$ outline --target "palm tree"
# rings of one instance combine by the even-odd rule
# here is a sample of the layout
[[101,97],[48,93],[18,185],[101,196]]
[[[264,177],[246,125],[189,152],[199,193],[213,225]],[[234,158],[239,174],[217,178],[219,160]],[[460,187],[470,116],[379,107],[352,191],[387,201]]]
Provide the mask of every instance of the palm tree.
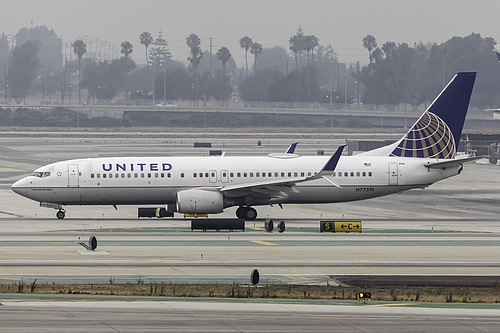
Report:
[[126,41],[125,41],[121,43],[121,53],[124,54],[124,55],[127,60],[129,53],[130,55],[133,51],[133,46],[130,42]]
[[254,63],[254,73],[256,73],[257,67],[257,59],[258,55],[262,53],[262,44],[260,44],[256,42],[253,42],[250,48],[250,53],[254,55],[255,58]]
[[372,35],[368,35],[362,39],[363,46],[367,49],[369,53],[369,58],[371,64],[372,62],[372,50],[376,48],[377,47],[377,43],[375,37]]
[[319,39],[314,35],[307,35],[309,36],[304,36],[304,43],[305,49],[307,53],[308,60],[308,64],[309,66],[310,54],[312,54],[311,60],[314,61],[313,56],[313,51],[319,44]]
[[86,46],[86,44],[82,41],[84,40],[77,40],[72,44],[73,50],[73,52],[77,55],[78,59],[78,66],[79,70],[78,74],[79,80],[79,106],[81,103],[81,60],[83,56],[86,52],[87,51]]
[[138,37],[140,38],[140,43],[144,45],[145,47],[146,58],[146,62],[147,66],[149,65],[148,54],[148,46],[153,42],[153,38],[151,34],[151,33],[145,31],[141,33],[142,34]]
[[307,35],[309,36],[304,36],[304,46],[307,53],[307,60],[308,64],[307,71],[307,84],[308,90],[307,88],[308,103],[310,100],[310,54],[313,53],[314,48],[319,45],[319,40],[316,36],[312,35]]
[[198,85],[197,70],[198,66],[202,59],[203,55],[202,51],[200,46],[201,40],[196,34],[192,33],[186,39],[186,45],[190,48],[190,52],[191,56],[186,59],[191,63],[193,70],[193,74],[195,86],[195,98],[196,104],[198,101]]
[[251,38],[247,36],[245,36],[241,38],[239,42],[240,43],[240,47],[244,49],[245,51],[246,73],[248,78],[248,64],[247,57],[248,51],[250,48],[253,42]]
[[127,99],[129,94],[128,93],[128,73],[131,68],[129,66],[128,55],[132,53],[133,51],[133,46],[130,42],[126,41],[125,41],[121,43],[121,53],[124,54],[125,59],[126,71],[127,72],[125,86],[125,98]]
[[221,47],[217,52],[216,57],[222,62],[223,72],[223,77],[225,77],[227,76],[226,69],[226,62],[231,59],[231,54],[229,50],[225,47]]

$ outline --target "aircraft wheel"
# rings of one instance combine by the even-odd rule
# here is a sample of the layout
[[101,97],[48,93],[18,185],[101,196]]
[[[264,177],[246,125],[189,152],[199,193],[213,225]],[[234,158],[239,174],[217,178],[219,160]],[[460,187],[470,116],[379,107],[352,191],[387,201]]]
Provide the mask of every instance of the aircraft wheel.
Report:
[[245,219],[245,207],[243,207],[239,206],[241,207],[237,208],[236,212],[236,216],[240,219]]
[[59,219],[64,219],[65,215],[65,212],[63,211],[59,211],[56,213],[56,217]]
[[257,212],[254,208],[250,207],[247,207],[245,210],[245,220],[255,220],[257,217]]

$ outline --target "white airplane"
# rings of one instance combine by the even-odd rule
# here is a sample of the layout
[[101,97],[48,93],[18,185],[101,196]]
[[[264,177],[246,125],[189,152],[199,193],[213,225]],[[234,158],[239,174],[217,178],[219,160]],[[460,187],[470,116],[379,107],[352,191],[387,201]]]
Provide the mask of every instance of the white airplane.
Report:
[[341,156],[344,146],[339,147],[334,156],[300,156],[294,153],[295,143],[283,154],[272,154],[265,156],[145,157],[120,157],[77,159],[54,163],[38,168],[30,175],[15,182],[11,189],[21,195],[39,202],[41,206],[58,209],[57,218],[65,218],[65,205],[125,205],[166,205],[167,210],[182,213],[209,214],[221,213],[225,208],[237,206],[236,215],[242,219],[253,220],[258,216],[254,206],[284,204],[332,203],[366,199],[387,195],[415,188],[424,188],[440,180],[457,175],[462,171],[464,163],[478,158],[465,156],[458,159],[456,154],[475,79],[476,73],[462,72],[455,76],[402,139],[390,145],[353,156]]

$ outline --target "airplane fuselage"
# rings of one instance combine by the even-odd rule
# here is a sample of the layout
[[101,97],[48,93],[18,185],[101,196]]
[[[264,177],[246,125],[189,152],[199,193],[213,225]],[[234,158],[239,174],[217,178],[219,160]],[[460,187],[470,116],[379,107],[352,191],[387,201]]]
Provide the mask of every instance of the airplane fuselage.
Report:
[[[177,191],[199,188],[206,190],[222,190],[227,187],[269,181],[279,181],[314,176],[329,157],[325,156],[249,157],[208,157],[128,157],[80,159],[54,163],[37,169],[32,175],[24,178],[13,185],[13,189],[20,194],[36,201],[66,205],[104,205],[175,204]],[[294,186],[280,186],[279,191],[284,192],[285,198],[275,203],[332,203],[366,199],[394,193],[414,188],[423,188],[437,181],[455,175],[460,171],[458,166],[440,169],[429,169],[423,165],[429,159],[420,159],[400,157],[360,156],[342,156],[334,172],[324,178],[314,179],[298,183]],[[265,200],[261,202],[243,202],[230,199],[244,197],[246,189],[225,192],[225,207],[246,204],[256,205],[272,203]]]

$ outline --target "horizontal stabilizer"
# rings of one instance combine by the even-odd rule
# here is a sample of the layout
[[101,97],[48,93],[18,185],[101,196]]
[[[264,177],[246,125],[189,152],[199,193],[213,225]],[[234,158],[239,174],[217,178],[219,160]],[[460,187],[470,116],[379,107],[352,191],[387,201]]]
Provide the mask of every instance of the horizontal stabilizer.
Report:
[[449,160],[434,161],[430,162],[424,163],[424,166],[431,169],[438,169],[461,165],[465,163],[472,162],[486,157],[484,156],[475,156],[473,157],[457,158]]

